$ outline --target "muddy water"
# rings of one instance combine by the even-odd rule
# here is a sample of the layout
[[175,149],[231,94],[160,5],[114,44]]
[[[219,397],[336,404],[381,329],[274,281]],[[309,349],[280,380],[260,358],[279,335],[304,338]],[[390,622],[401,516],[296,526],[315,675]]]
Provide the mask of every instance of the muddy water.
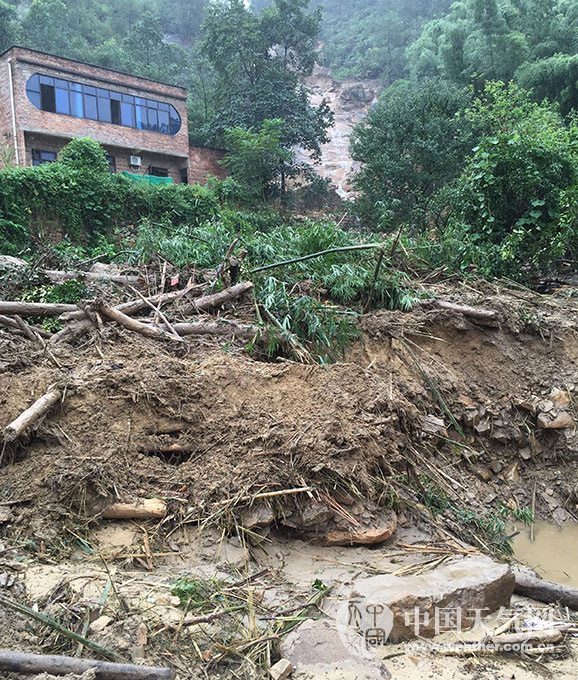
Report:
[[530,538],[530,528],[518,525],[514,528],[520,532],[514,539],[513,545],[516,558],[521,562],[535,569],[541,576],[557,583],[578,587],[578,523],[565,523],[562,528],[539,520],[534,526],[534,543]]

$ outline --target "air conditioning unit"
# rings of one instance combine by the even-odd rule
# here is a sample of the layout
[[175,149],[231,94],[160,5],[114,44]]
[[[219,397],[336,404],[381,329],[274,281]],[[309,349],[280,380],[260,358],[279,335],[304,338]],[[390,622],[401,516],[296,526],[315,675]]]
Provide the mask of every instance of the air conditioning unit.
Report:
[[136,167],[141,167],[142,163],[142,159],[141,156],[131,155],[130,158],[130,165]]

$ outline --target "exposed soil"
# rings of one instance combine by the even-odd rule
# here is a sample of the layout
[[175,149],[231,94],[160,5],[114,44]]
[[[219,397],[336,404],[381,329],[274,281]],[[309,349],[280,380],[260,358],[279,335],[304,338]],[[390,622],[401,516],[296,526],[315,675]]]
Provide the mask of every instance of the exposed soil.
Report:
[[[261,585],[277,604],[309,597],[313,574],[345,588],[348,573],[377,573],[389,551],[393,565],[417,561],[416,554],[404,556],[397,543],[440,540],[440,528],[415,509],[399,481],[424,474],[434,480],[452,500],[481,514],[504,504],[517,509],[535,505],[537,517],[558,522],[574,520],[578,498],[578,444],[575,403],[578,398],[578,304],[562,295],[548,297],[481,283],[473,289],[433,285],[428,290],[460,304],[472,304],[499,312],[500,324],[483,327],[462,314],[425,304],[411,313],[381,312],[365,317],[363,339],[334,367],[308,366],[286,361],[267,363],[245,355],[240,345],[191,344],[187,355],[168,345],[107,326],[98,340],[54,348],[61,370],[34,344],[0,330],[0,426],[5,426],[55,383],[66,389],[64,399],[29,436],[0,450],[0,532],[0,571],[13,577],[9,593],[21,601],[40,603],[56,616],[64,606],[82,629],[81,611],[75,619],[75,602],[98,602],[108,579],[98,555],[113,563],[119,589],[125,590],[130,612],[100,636],[101,644],[128,654],[148,601],[156,619],[146,623],[153,636],[145,654],[147,662],[175,663],[183,678],[197,677],[199,659],[187,633],[182,660],[166,651],[162,622],[179,620],[183,610],[151,600],[150,588],[164,591],[184,570],[231,579],[232,568],[242,575],[252,564],[268,564],[275,576]],[[374,529],[391,503],[400,515],[395,537],[379,549],[311,547],[329,532],[352,524],[339,513],[303,521],[313,502],[307,492],[269,499],[271,518],[256,526],[257,544],[247,550],[233,538],[249,504],[240,497],[305,487],[331,494],[364,532]],[[167,502],[170,514],[160,523],[146,524],[156,571],[147,575],[140,528],[133,523],[108,524],[98,516],[110,502],[158,496]],[[0,610],[0,645],[24,651],[57,650],[64,644]],[[325,559],[337,561],[338,572],[302,566],[295,554],[296,537],[305,538],[310,564]],[[227,530],[195,543],[193,526],[205,518]],[[436,668],[417,664],[414,676],[408,661],[394,663],[399,677],[423,677]],[[474,669],[472,677],[488,678],[509,676]],[[325,499],[315,495],[315,508]],[[301,571],[305,582],[294,583]]]

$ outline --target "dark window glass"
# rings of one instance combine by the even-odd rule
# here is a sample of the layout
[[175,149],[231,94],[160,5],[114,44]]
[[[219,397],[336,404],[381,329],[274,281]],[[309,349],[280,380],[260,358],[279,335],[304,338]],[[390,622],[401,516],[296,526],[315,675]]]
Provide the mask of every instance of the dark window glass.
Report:
[[158,128],[159,132],[166,134],[170,134],[169,113],[164,111],[158,111]]
[[32,158],[33,166],[38,166],[43,164],[52,162],[56,161],[56,153],[54,152],[32,149]]
[[69,94],[68,89],[54,88],[55,94],[55,111],[58,113],[70,115]]
[[49,85],[53,86],[54,84],[54,78],[40,75],[40,83],[45,85]]
[[87,94],[96,95],[96,88],[92,86],[84,85],[83,87],[83,91]]
[[153,176],[160,177],[168,177],[169,175],[168,170],[165,168],[151,166],[150,169],[149,174]]
[[52,112],[56,111],[55,93],[55,89],[53,86],[45,84],[41,84],[41,106],[42,110]]
[[121,115],[122,125],[131,127],[135,127],[134,116],[134,106],[130,103],[122,102],[120,106],[121,110]]
[[28,80],[27,87],[27,91],[32,92],[40,92],[40,86],[39,77],[38,75],[34,75]]
[[116,173],[116,160],[114,156],[108,154],[107,153],[106,158],[109,164],[109,169],[112,174]]
[[145,107],[139,106],[135,106],[135,110],[136,126],[139,129],[147,129],[147,111]]
[[151,131],[158,131],[159,126],[158,123],[158,111],[149,108],[147,111],[148,121],[148,125],[147,129]]
[[184,168],[180,170],[180,175],[181,183],[186,184],[188,184],[188,172],[187,168]]
[[159,102],[158,105],[158,109],[164,111],[169,111],[169,106],[168,104]]
[[70,91],[70,114],[75,117],[82,118],[84,117],[83,96],[81,92],[74,92]]
[[120,101],[110,99],[110,103],[111,117],[111,122],[120,126],[121,122],[121,116]]
[[98,120],[97,99],[95,96],[89,95],[84,95],[85,118],[93,120]]
[[170,118],[170,135],[176,135],[179,131],[181,127],[181,120],[179,115],[177,111],[171,105]]
[[98,120],[102,122],[112,122],[111,117],[111,111],[110,100],[107,98],[98,97]]

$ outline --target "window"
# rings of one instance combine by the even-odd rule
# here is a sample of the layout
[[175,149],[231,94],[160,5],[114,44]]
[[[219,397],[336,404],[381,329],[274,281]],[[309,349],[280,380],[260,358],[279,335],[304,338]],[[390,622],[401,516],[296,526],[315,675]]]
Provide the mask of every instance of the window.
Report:
[[111,174],[117,173],[116,172],[116,158],[113,156],[108,154],[107,153],[106,158],[109,164],[109,169]]
[[181,184],[188,184],[188,172],[187,168],[184,168],[179,171],[180,173]]
[[168,170],[165,168],[150,166],[149,174],[153,176],[160,177],[168,177],[169,175]]
[[181,129],[181,118],[174,106],[166,103],[95,87],[56,78],[35,74],[27,81],[27,95],[32,104],[40,110],[150,131],[175,136]]
[[43,164],[52,162],[56,161],[57,156],[56,152],[46,151],[41,150],[37,149],[32,149],[32,160],[33,166],[39,166]]

